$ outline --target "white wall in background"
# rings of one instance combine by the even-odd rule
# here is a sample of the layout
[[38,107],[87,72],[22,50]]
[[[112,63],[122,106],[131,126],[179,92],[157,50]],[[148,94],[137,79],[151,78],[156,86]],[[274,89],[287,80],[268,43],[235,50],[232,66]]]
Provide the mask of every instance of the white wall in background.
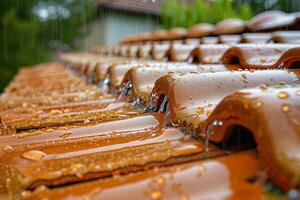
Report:
[[83,48],[86,50],[95,45],[105,45],[112,46],[116,44],[124,37],[128,35],[135,34],[142,32],[151,32],[158,29],[160,24],[158,17],[149,16],[138,14],[130,13],[126,13],[119,11],[103,11],[97,15],[100,16],[92,22],[87,26],[89,33],[87,37],[83,39],[82,44]]

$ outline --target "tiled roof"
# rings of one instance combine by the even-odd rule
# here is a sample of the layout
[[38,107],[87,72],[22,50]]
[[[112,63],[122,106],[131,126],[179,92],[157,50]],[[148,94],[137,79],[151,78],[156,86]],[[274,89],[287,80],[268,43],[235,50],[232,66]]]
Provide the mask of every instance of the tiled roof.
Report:
[[[166,32],[168,36],[173,33],[172,38],[153,40],[148,37],[131,37],[112,49],[98,47],[89,52],[59,54],[57,61],[21,69],[0,97],[0,177],[0,196],[12,199],[77,199],[142,199],[173,199],[179,195],[183,199],[246,199],[265,199],[271,196],[299,200],[300,192],[299,154],[300,150],[300,72],[299,68],[300,56],[299,32],[293,31],[240,34],[240,29],[227,21],[227,25],[237,31],[240,39],[233,43],[231,34],[229,44],[219,44],[229,40],[220,40],[221,35],[208,35],[207,38],[217,38],[217,44],[185,44],[185,30],[176,28]],[[293,42],[277,44],[270,43],[271,39],[278,42]],[[246,44],[240,42],[255,42]]]

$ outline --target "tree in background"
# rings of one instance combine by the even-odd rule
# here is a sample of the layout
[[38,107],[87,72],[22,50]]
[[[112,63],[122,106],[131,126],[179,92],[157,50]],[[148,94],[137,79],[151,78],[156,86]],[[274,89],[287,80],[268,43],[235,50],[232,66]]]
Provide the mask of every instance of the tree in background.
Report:
[[70,47],[74,48],[74,40],[79,37],[87,33],[85,23],[90,20],[95,12],[96,7],[93,0],[2,0],[0,8],[0,92],[17,71],[19,67],[26,66],[46,61],[51,59],[53,49],[59,49],[64,50]]
[[281,10],[287,12],[300,12],[300,0],[193,0],[192,3],[187,3],[183,0],[167,0],[163,1],[161,13],[162,13],[162,22],[164,28],[169,28],[177,26],[184,27],[189,27],[194,24],[200,23],[201,22],[216,23],[224,19],[233,17],[240,18],[245,20],[249,20],[255,15],[261,12],[268,10]]
[[298,0],[234,0],[234,3],[237,4],[246,4],[250,5],[254,12],[257,14],[264,11],[269,10],[281,10],[287,12],[299,12],[300,10],[300,1]]
[[202,0],[195,0],[191,3],[186,3],[180,0],[169,0],[167,1],[163,1],[161,13],[162,13],[162,20],[164,28],[169,28],[177,26],[184,27],[189,27],[194,24],[202,22],[215,23],[227,18],[240,18],[246,20],[250,19],[253,15],[252,9],[249,5],[242,3],[238,5],[234,4],[232,0],[218,0],[214,1]]

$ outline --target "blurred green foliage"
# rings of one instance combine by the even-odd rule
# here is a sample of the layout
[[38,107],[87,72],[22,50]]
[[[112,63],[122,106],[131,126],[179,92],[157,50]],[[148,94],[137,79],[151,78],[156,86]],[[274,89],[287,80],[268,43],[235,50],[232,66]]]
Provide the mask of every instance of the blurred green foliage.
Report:
[[166,1],[163,1],[161,13],[162,13],[162,21],[164,28],[169,28],[177,26],[184,27],[190,27],[190,26],[201,22],[216,23],[224,19],[237,17],[246,20],[250,19],[253,15],[252,8],[248,5],[243,3],[238,5],[234,4],[232,0],[217,0],[213,1],[201,0],[195,0],[190,4],[185,3],[184,1],[178,0],[170,0]]
[[299,12],[300,10],[300,1],[298,0],[234,0],[234,4],[246,4],[250,5],[253,11],[257,14],[267,10],[281,10],[287,12]]
[[195,0],[191,3],[187,3],[183,0],[164,0],[161,9],[162,17],[163,28],[169,28],[177,26],[184,27],[189,27],[192,25],[202,22],[216,23],[224,19],[229,18],[235,17],[240,18],[246,20],[251,19],[255,15],[261,12],[268,10],[281,10],[287,12],[300,12],[300,0]]
[[52,58],[53,48],[67,49],[65,47],[73,47],[74,40],[86,33],[85,23],[93,17],[96,7],[93,0],[2,0],[0,8],[0,92],[17,71],[19,67],[27,66],[46,61]]

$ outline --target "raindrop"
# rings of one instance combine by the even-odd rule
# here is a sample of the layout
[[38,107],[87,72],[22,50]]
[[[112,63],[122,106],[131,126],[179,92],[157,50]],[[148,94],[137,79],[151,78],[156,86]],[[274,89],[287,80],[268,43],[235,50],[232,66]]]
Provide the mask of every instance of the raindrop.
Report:
[[198,169],[198,176],[201,177],[206,171],[206,167],[202,165],[200,165]]
[[186,195],[182,195],[180,199],[183,200],[189,200],[189,197]]
[[169,107],[168,102],[168,97],[166,96],[164,96],[162,103],[161,103],[158,111],[159,113],[163,113],[167,111],[168,111],[168,105]]
[[290,105],[286,104],[284,104],[281,106],[281,110],[286,113],[290,111],[291,109]]
[[167,127],[169,124],[169,120],[170,112],[169,108],[167,108],[165,114],[163,121],[163,127]]
[[268,89],[268,86],[264,84],[260,85],[259,88],[263,91],[264,91]]
[[283,91],[282,91],[278,93],[277,97],[280,99],[285,99],[289,97],[289,94],[287,92]]
[[72,134],[72,131],[66,131],[59,134],[59,136],[63,138],[65,138]]
[[125,96],[129,94],[129,93],[132,88],[132,84],[129,80],[128,82],[126,82],[124,86],[123,86],[119,95],[117,99],[117,101],[121,101]]
[[164,178],[163,177],[159,177],[157,180],[157,182],[160,186],[160,187],[164,186],[165,182]]
[[105,77],[99,84],[99,86],[101,89],[102,90],[105,92],[108,92],[109,88],[110,81],[111,81],[109,76],[105,76]]
[[198,115],[203,115],[204,113],[204,109],[201,107],[197,107],[196,110],[195,110]]
[[262,105],[262,102],[258,101],[256,102],[255,102],[254,106],[255,108],[259,108],[262,107],[263,103]]
[[39,161],[43,159],[46,154],[44,152],[36,150],[30,150],[32,151],[28,151],[24,153],[22,157],[25,158],[29,160]]
[[162,192],[159,190],[153,190],[150,195],[151,199],[154,200],[158,200],[162,198]]
[[4,146],[3,149],[5,151],[13,151],[14,150],[12,146],[8,145],[6,146]]
[[213,133],[212,129],[216,127],[219,127],[223,125],[223,122],[219,120],[215,120],[208,126],[207,131],[207,133],[205,135],[205,152],[209,152],[209,144],[210,136],[214,134]]
[[132,105],[133,108],[141,109],[144,110],[145,108],[145,107],[142,102],[140,98],[138,97],[139,98],[135,98],[131,105]]
[[300,196],[298,191],[294,189],[293,189],[289,191],[288,194],[288,199],[291,200],[299,200],[300,198]]
[[85,124],[90,122],[90,120],[89,119],[85,119],[84,122]]
[[157,110],[157,106],[159,98],[159,95],[156,93],[152,93],[150,96],[149,101],[147,102],[149,102],[146,108],[146,111],[149,112],[156,112]]

